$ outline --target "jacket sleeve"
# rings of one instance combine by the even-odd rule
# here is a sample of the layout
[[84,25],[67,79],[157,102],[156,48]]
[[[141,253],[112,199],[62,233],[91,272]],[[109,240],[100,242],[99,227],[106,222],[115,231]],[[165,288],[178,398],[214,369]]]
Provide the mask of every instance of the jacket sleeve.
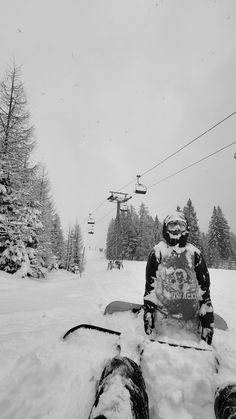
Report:
[[156,306],[155,284],[156,272],[158,268],[159,263],[158,263],[154,249],[153,249],[149,255],[146,266],[146,279],[145,283],[144,302],[144,309],[148,310],[149,311],[154,311]]
[[204,258],[200,252],[195,254],[195,270],[199,286],[199,295],[200,293],[199,299],[200,309],[199,313],[199,317],[202,329],[205,328],[213,330],[214,326],[214,314],[210,296],[210,277]]

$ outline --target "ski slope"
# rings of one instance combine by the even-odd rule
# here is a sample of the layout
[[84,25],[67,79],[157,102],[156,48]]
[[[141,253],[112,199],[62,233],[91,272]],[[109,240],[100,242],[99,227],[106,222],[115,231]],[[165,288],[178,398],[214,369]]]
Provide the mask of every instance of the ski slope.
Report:
[[[89,323],[121,331],[121,354],[138,361],[136,346],[140,342],[144,349],[141,365],[149,397],[150,419],[189,419],[194,418],[210,419],[214,418],[213,403],[215,389],[218,384],[236,382],[236,317],[235,313],[236,271],[210,270],[211,280],[211,295],[215,311],[226,319],[229,327],[228,331],[215,330],[213,345],[217,352],[221,370],[216,374],[214,353],[174,348],[156,343],[150,343],[143,332],[142,317],[127,313],[118,313],[107,316],[102,315],[106,305],[113,300],[120,300],[142,302],[144,287],[145,262],[124,261],[124,270],[107,271],[107,263],[102,253],[91,251],[87,253],[87,265],[82,277],[63,271],[49,273],[47,280],[35,280],[23,279],[0,272],[0,415],[1,419],[87,419],[94,400],[96,384],[108,359],[117,354],[117,337],[105,335],[92,331],[75,332],[66,342],[61,339],[67,330],[80,323]],[[119,418],[115,416],[109,419]]]

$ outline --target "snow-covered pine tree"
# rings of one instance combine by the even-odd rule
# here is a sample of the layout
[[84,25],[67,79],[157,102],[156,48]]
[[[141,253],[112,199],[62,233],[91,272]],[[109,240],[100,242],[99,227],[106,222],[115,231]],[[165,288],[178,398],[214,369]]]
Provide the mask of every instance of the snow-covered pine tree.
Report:
[[53,217],[51,232],[51,240],[52,252],[53,254],[56,258],[57,263],[59,267],[65,267],[65,262],[66,248],[64,236],[63,232],[59,215],[56,212]]
[[204,258],[208,265],[208,251],[207,249],[208,237],[207,233],[202,232],[201,235],[201,251]]
[[129,208],[127,215],[126,221],[127,227],[127,246],[125,252],[125,259],[132,260],[134,260],[138,243],[139,222],[138,214],[137,213],[134,207],[131,205]]
[[132,205],[126,209],[128,211],[121,216],[121,259],[132,260],[134,259],[138,241],[138,233],[139,225],[138,216],[133,206]]
[[232,252],[232,258],[231,263],[229,267],[231,269],[236,269],[236,234],[232,232],[230,232],[230,240]]
[[120,206],[118,201],[117,203],[117,209],[116,218],[111,220],[109,224],[107,235],[106,244],[106,257],[111,260],[118,260],[122,258],[122,251],[123,253],[122,245],[123,237],[122,239],[123,230],[122,225],[124,218],[120,210]]
[[66,257],[66,262],[65,260],[66,268],[67,270],[76,273],[82,273],[84,269],[85,265],[84,252],[83,240],[79,224],[76,221],[74,228],[72,229],[70,228],[68,232],[67,242]]
[[150,216],[147,208],[143,202],[140,206],[139,213],[139,225],[138,240],[135,257],[136,260],[146,260],[151,249],[155,243],[154,228],[154,221],[152,217]]
[[19,70],[16,66],[12,66],[7,72],[5,78],[0,85],[0,106],[1,110],[0,125],[0,171],[1,197],[0,195],[1,207],[1,248],[0,269],[13,273],[21,269],[22,273],[31,275],[36,272],[38,277],[39,271],[39,267],[35,260],[35,249],[37,245],[37,232],[41,226],[39,220],[39,213],[36,204],[32,199],[31,194],[33,187],[33,181],[35,174],[35,168],[30,163],[30,155],[34,147],[33,131],[27,109],[27,103],[23,85],[20,80],[20,74]]
[[118,257],[122,259],[132,260],[135,258],[135,254],[138,240],[138,229],[139,227],[138,216],[133,206],[127,207],[127,212],[123,213],[121,212],[119,219],[119,223],[117,222],[117,218],[110,221],[107,234],[106,243],[106,258],[110,260],[114,260]]
[[154,243],[156,244],[161,240],[162,236],[162,223],[159,221],[158,216],[155,216],[154,223],[153,231],[154,233]]
[[80,227],[77,221],[76,222],[73,231],[73,240],[72,253],[71,270],[76,273],[77,272],[82,273],[84,269],[85,265],[84,254],[83,250],[84,250],[83,240]]
[[72,256],[72,247],[73,233],[71,229],[72,228],[69,228],[67,234],[66,252],[65,261],[65,269],[69,271],[70,269],[70,263]]
[[7,71],[5,78],[0,85],[0,106],[1,110],[0,127],[0,154],[1,168],[8,183],[14,191],[22,193],[19,197],[27,199],[28,185],[28,181],[32,178],[35,168],[30,166],[30,157],[35,145],[33,134],[33,128],[30,122],[30,117],[27,108],[27,102],[23,84],[20,80],[20,69],[14,65]]
[[209,266],[210,267],[218,268],[220,263],[220,258],[218,246],[218,219],[217,221],[218,216],[217,214],[216,207],[214,206],[212,215],[209,224],[208,232],[207,237],[207,258]]
[[35,250],[38,242],[37,239],[38,233],[42,226],[39,217],[39,212],[33,202],[29,203],[26,205],[19,201],[16,194],[8,187],[7,180],[4,181],[4,177],[0,173],[0,229],[1,233],[0,244],[0,269],[10,273],[14,273],[18,271],[23,276],[29,275],[38,277],[43,276],[43,273],[40,266],[37,261],[35,254]]
[[230,228],[226,219],[220,207],[218,206],[217,205],[218,222],[218,226],[220,235],[219,244],[218,242],[220,256],[223,262],[223,265],[225,265],[225,267],[229,267],[227,263],[230,257],[231,259],[232,255],[232,251],[230,239]]
[[232,250],[230,240],[230,229],[228,223],[225,218],[221,209],[219,206],[215,207],[214,205],[212,216],[209,223],[208,236],[208,244],[207,248],[208,250],[208,254],[209,266],[215,268],[229,268],[229,261],[232,257]]
[[40,232],[38,239],[38,246],[37,251],[38,259],[42,261],[43,265],[47,268],[53,264],[54,260],[54,256],[52,248],[52,236],[53,222],[55,214],[54,204],[51,195],[51,191],[50,184],[46,170],[43,165],[39,165],[35,184],[34,193],[34,198],[39,203],[40,213],[40,219],[43,227]]
[[183,209],[183,211],[188,221],[189,225],[189,236],[188,241],[196,246],[196,247],[201,248],[202,245],[201,240],[201,234],[200,229],[198,223],[198,219],[193,205],[191,199],[187,200],[187,204]]
[[113,219],[111,219],[110,223],[109,223],[106,240],[106,248],[105,252],[106,254],[106,258],[109,260],[114,260],[115,258],[115,239],[114,234],[115,228],[115,220]]

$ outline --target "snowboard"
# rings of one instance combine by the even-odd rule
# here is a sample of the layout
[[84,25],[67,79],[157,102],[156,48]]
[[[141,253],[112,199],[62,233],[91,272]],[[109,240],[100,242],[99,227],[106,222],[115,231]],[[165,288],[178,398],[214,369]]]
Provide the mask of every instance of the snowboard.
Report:
[[[113,301],[107,305],[105,309],[104,314],[112,314],[116,312],[130,311],[134,313],[138,313],[142,308],[142,304],[128,302],[117,300],[118,301]],[[225,320],[219,315],[215,313],[214,315],[215,321],[215,328],[223,330],[227,330],[228,326]]]
[[[120,355],[119,337],[121,336],[121,332],[95,325],[87,324],[80,324],[71,328],[64,334],[63,339],[66,340],[71,336],[84,329],[91,330],[107,335],[114,336],[118,355],[109,360],[104,368],[97,387],[96,394],[88,419],[109,419],[114,414],[113,410],[117,408],[121,415],[116,417],[119,419],[124,419],[124,417],[129,417],[135,419],[149,419],[148,406],[148,398],[145,385],[140,366],[131,359]],[[227,384],[217,389],[213,403],[216,419],[236,419],[236,384]],[[136,313],[141,311],[143,305],[135,303],[120,301],[112,301],[106,308],[104,314],[129,311]],[[194,347],[157,340],[155,344],[159,343],[171,346],[175,346],[189,350],[206,351],[212,352],[216,362],[216,373],[220,366],[217,357],[213,348]],[[227,330],[228,326],[224,319],[217,314],[215,315],[216,327],[223,330]],[[140,355],[145,354],[145,348],[139,347]]]
[[106,366],[104,368],[98,384],[94,403],[90,412],[89,419],[108,419],[114,416],[118,419],[130,418],[137,419],[149,419],[148,397],[145,384],[140,367],[132,360],[127,357],[116,356],[107,362]]
[[[111,347],[116,346],[116,354],[112,353],[110,361],[105,361],[105,367],[100,377],[99,382],[94,389],[94,397],[90,405],[90,412],[88,412],[88,419],[110,419],[113,417],[120,419],[130,418],[135,419],[149,419],[149,414],[153,414],[153,405],[149,412],[148,407],[153,402],[149,392],[152,385],[152,374],[148,375],[144,366],[148,364],[149,357],[152,350],[158,355],[166,353],[164,348],[170,346],[176,347],[177,353],[183,360],[185,351],[191,354],[186,354],[186,358],[203,359],[209,362],[209,367],[214,368],[213,360],[216,354],[210,346],[209,349],[202,347],[194,347],[161,341],[154,341],[155,349],[152,345],[152,340],[148,337],[144,342],[136,340],[137,347],[131,348],[127,355],[125,346],[122,345],[124,341],[120,340],[121,332],[103,327],[90,324],[81,324],[73,327],[64,334],[63,339],[69,343],[80,345],[84,345],[84,336],[89,336],[91,345],[96,342],[98,335],[104,335],[104,341],[111,342]],[[160,386],[162,386],[161,375],[160,377]],[[167,354],[172,352],[167,348]],[[168,354],[168,359],[173,359]],[[167,397],[164,394],[163,399]],[[203,351],[202,354],[198,351]]]

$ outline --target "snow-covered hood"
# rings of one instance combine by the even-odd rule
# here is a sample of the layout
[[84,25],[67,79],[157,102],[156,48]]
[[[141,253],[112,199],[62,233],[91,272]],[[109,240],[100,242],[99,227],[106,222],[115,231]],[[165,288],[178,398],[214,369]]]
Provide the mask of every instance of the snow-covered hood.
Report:
[[[180,247],[182,247],[186,246],[187,241],[189,232],[189,226],[188,221],[183,212],[181,211],[176,211],[171,214],[167,215],[163,223],[163,236],[166,241],[170,246],[174,246],[178,243]],[[168,224],[171,222],[184,222],[186,225],[186,230],[177,236],[176,237],[172,237],[169,233],[167,229]]]

